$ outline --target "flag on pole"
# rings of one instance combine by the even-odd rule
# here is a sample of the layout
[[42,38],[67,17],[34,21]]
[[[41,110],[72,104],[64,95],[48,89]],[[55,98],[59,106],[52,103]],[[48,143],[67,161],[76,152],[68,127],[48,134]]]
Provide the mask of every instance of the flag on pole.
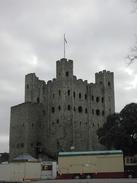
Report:
[[67,43],[67,41],[64,33],[64,59],[66,55],[66,51],[65,47]]
[[67,41],[65,35],[64,33],[64,35],[64,41],[67,45]]

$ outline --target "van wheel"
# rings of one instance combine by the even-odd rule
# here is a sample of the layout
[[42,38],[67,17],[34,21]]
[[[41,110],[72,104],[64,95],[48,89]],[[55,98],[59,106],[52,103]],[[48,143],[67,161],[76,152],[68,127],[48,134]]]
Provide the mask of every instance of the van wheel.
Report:
[[86,179],[91,179],[91,176],[90,175],[86,175]]
[[80,179],[80,177],[81,176],[78,175],[74,176],[74,179]]
[[133,178],[132,174],[130,174],[129,173],[128,178]]

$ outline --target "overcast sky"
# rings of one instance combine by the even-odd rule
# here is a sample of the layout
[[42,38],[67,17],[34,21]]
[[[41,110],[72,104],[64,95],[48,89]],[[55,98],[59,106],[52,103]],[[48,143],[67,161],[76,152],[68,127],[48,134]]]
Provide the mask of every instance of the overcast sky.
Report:
[[66,50],[66,58],[74,60],[74,73],[79,78],[85,79],[90,82],[94,82],[94,76],[95,72],[106,69],[114,72],[115,76],[115,94],[116,112],[118,112],[127,104],[133,102],[137,102],[137,62],[129,66],[127,64],[126,56],[130,53],[130,49],[135,45],[135,36],[137,32],[137,14],[134,13],[133,5],[130,0],[0,0],[0,152],[8,151],[8,143],[10,116],[10,107],[18,104],[24,102],[24,75],[31,72],[35,72],[39,78],[46,81],[55,77],[55,72],[56,60],[57,60],[63,57],[63,34],[66,33],[66,38],[68,42]]

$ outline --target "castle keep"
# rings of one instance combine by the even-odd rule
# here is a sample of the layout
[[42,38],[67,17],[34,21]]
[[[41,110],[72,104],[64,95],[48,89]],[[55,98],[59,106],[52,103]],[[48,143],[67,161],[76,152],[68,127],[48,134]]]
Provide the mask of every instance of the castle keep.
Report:
[[35,157],[49,156],[54,158],[59,151],[69,151],[73,149],[76,151],[93,150],[97,150],[102,148],[98,141],[96,134],[96,130],[103,125],[108,115],[114,113],[115,109],[114,100],[114,82],[113,73],[105,70],[95,74],[95,83],[89,83],[80,79],[73,75],[73,61],[64,58],[56,62],[56,78],[46,83],[45,81],[41,80],[33,73],[26,75],[25,80],[25,102],[21,104],[11,107],[10,137],[10,159],[12,159],[18,155],[24,153],[28,153]]

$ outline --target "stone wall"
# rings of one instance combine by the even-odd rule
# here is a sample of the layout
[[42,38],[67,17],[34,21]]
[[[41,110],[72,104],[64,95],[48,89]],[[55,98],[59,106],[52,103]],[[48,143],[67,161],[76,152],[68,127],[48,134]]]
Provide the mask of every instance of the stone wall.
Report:
[[41,144],[42,144],[41,135],[41,130],[43,129],[44,121],[43,114],[44,108],[43,110],[43,105],[35,103],[24,103],[19,105],[18,105],[11,108],[11,115],[10,134],[10,159],[12,159],[18,155],[24,153],[28,153],[35,157],[36,157],[37,153],[37,146]]

